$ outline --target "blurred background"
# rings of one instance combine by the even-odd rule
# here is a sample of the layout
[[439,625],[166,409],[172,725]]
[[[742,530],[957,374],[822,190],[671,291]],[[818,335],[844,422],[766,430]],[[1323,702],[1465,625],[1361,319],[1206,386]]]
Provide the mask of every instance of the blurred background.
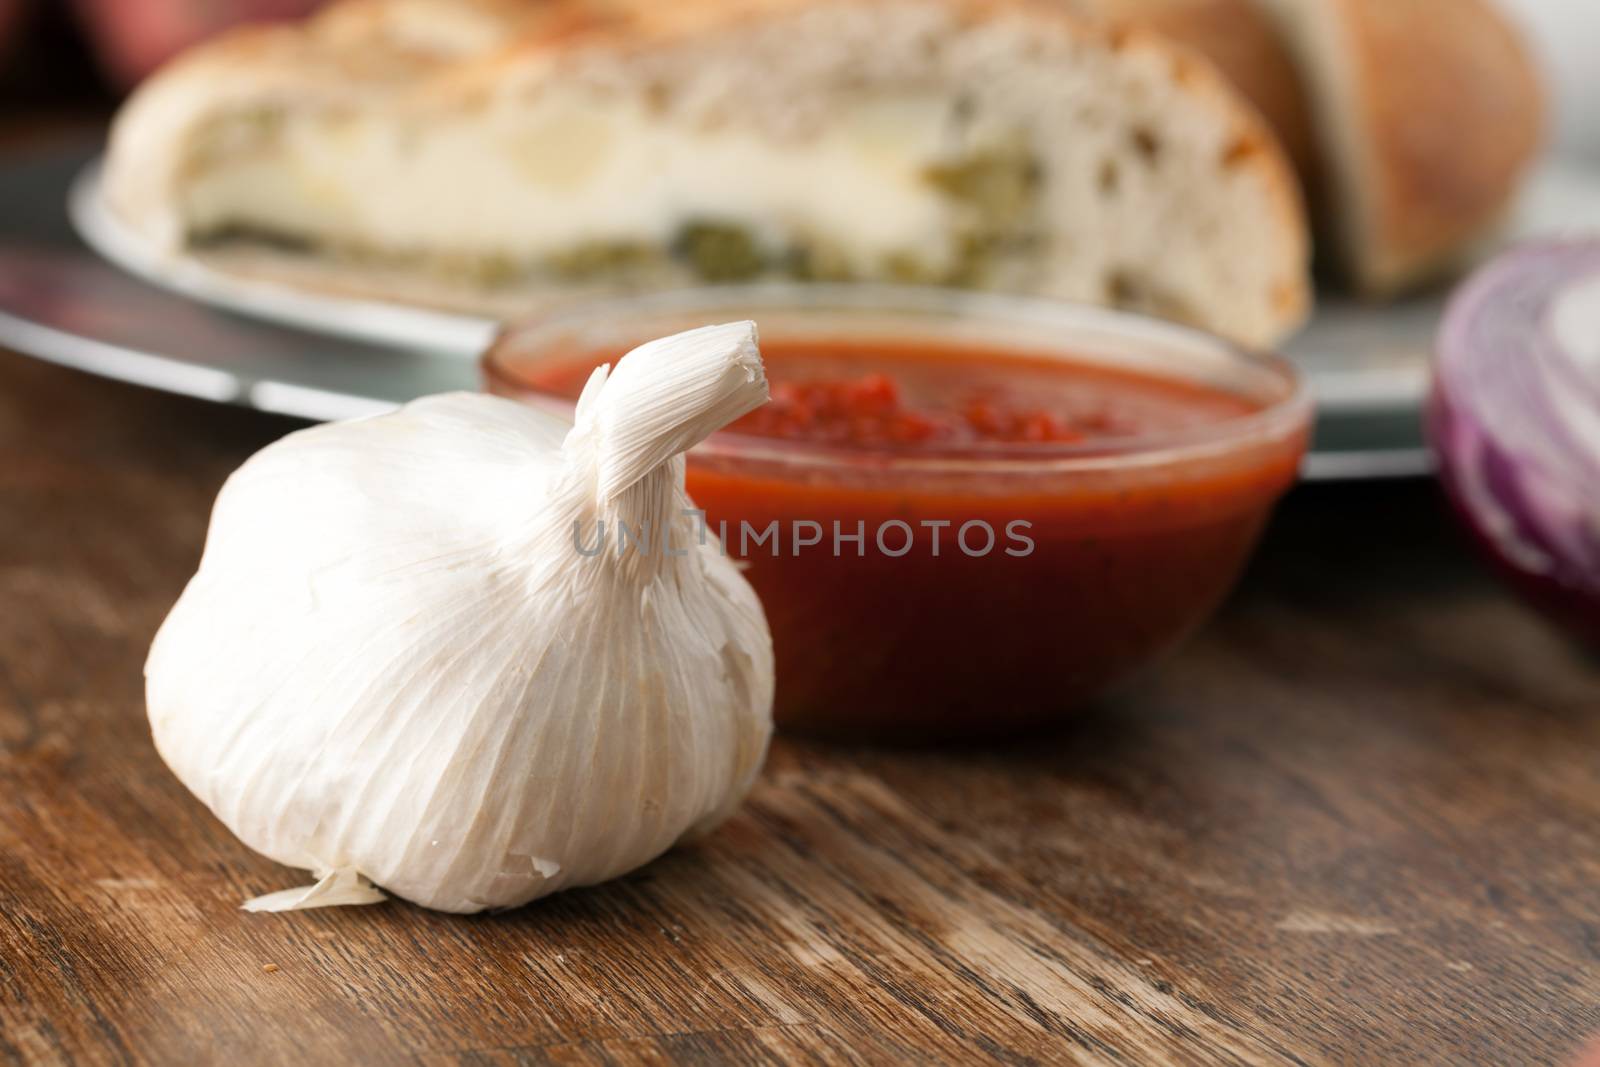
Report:
[[1600,53],[1600,5],[1586,0],[1502,0],[1510,13],[1517,18],[1541,57],[1557,106],[1553,148],[1560,154],[1600,163]]
[[[320,7],[324,0],[0,0],[0,101],[14,119],[19,108],[89,108],[111,102],[171,55],[231,25],[252,20],[291,18]],[[1551,149],[1565,157],[1600,164],[1600,69],[1600,4],[1587,0],[1499,0],[1503,7],[1515,18],[1538,53],[1556,107]]]

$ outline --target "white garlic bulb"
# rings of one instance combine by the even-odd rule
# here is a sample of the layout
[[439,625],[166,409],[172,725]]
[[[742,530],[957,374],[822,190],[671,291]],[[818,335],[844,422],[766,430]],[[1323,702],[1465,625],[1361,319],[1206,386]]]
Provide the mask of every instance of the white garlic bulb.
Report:
[[[249,846],[282,863],[315,871],[317,885],[258,898],[245,906],[266,911],[384,899],[374,884],[429,908],[460,912],[515,906],[563,887],[592,884],[631,870],[731,813],[759,771],[770,734],[774,671],[770,637],[757,597],[690,510],[681,452],[767,398],[753,323],[699,329],[644,345],[591,378],[578,404],[575,424],[503,399],[465,393],[422,399],[390,415],[302,430],[260,451],[231,476],[217,499],[201,566],[157,635],[146,668],[148,709],[157,749],[179,778]],[[635,537],[611,536],[625,522]]]

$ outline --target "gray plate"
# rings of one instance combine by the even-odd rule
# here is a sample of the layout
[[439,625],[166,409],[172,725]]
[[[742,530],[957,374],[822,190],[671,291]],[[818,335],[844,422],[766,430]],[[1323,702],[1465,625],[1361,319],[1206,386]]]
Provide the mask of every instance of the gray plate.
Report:
[[66,213],[66,195],[74,177],[94,155],[98,145],[76,144],[0,161],[0,345],[93,373],[179,393],[320,420],[372,413],[427,393],[479,387],[475,365],[456,354],[404,350],[278,326],[216,310],[143,282],[102,260],[75,235]]
[[[145,254],[99,207],[93,145],[78,144],[0,161],[0,345],[90,372],[171,391],[315,420],[374,413],[426,393],[479,387],[473,351],[493,327],[484,321],[359,301],[314,297],[226,277]],[[1288,351],[1305,370],[1319,401],[1319,427],[1306,476],[1325,479],[1388,477],[1421,474],[1430,469],[1417,418],[1426,384],[1426,355],[1441,303],[1437,297],[1379,310],[1331,303]],[[68,210],[69,189],[78,228],[91,237],[95,251],[76,235]],[[1576,193],[1600,201],[1600,188]]]

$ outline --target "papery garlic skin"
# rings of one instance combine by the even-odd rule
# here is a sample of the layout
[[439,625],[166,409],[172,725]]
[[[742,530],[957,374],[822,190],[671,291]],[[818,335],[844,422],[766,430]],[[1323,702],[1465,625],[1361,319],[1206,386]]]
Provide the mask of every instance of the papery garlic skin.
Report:
[[[148,708],[156,747],[177,776],[249,846],[284,864],[313,870],[324,883],[262,900],[263,908],[302,907],[380,899],[362,878],[427,907],[458,913],[515,906],[564,887],[592,884],[631,870],[732,812],[761,768],[770,735],[774,669],[770,636],[756,595],[688,511],[680,452],[767,397],[751,323],[697,330],[636,349],[609,374],[598,370],[579,404],[577,424],[498,398],[460,393],[420,400],[390,415],[299,431],[261,451],[230,477],[217,499],[201,566],[155,638],[146,668]],[[579,555],[573,523],[592,541],[599,521],[669,528],[674,550]]]

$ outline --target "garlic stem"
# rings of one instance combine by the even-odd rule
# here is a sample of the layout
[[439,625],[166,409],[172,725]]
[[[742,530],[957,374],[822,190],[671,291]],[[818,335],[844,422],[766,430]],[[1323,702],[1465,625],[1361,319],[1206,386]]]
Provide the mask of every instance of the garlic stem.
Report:
[[575,433],[593,434],[598,463],[597,500],[605,506],[652,471],[767,400],[768,390],[758,350],[755,323],[746,321],[698,328],[641,345],[622,358],[597,389],[593,381],[580,398]]

